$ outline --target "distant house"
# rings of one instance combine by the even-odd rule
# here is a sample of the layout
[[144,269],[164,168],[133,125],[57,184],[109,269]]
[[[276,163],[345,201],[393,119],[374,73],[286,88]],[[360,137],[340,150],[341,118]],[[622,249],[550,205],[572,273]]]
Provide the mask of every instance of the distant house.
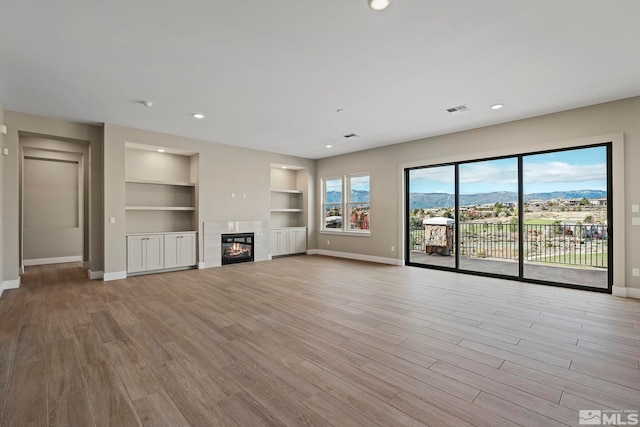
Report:
[[607,206],[607,198],[599,198],[595,199],[590,199],[589,201],[592,206]]

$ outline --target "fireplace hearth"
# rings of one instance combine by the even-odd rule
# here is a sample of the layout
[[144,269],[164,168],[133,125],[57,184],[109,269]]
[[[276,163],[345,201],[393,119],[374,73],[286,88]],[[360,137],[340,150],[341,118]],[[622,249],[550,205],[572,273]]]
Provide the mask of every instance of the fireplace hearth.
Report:
[[254,262],[254,233],[235,233],[231,234],[221,234],[221,261],[222,265],[232,264],[246,262]]

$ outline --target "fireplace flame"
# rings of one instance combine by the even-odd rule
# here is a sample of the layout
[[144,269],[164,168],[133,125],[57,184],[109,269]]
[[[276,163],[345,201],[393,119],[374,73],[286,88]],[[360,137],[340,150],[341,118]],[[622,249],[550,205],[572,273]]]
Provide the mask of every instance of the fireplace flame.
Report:
[[235,242],[225,251],[228,255],[230,257],[234,257],[241,256],[246,254],[250,254],[250,248],[248,247],[243,247],[241,243]]

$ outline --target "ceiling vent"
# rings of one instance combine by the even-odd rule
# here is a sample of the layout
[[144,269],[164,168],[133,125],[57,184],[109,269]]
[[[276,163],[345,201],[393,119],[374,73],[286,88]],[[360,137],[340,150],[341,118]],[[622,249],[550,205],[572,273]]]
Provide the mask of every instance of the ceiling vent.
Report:
[[446,109],[446,111],[450,113],[451,114],[455,114],[464,113],[470,111],[468,107],[465,105],[461,105],[459,106],[458,106]]
[[342,136],[347,139],[359,138],[361,136],[359,135],[354,133],[350,133]]

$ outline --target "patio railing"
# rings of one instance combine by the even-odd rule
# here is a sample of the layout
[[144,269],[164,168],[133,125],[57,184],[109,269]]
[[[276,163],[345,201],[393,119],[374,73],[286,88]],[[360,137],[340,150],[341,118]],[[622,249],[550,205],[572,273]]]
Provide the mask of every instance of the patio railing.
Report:
[[[608,229],[606,225],[597,224],[579,225],[547,224],[524,224],[523,229],[524,240],[523,244],[525,261],[529,262],[576,265],[594,267],[607,267],[608,243]],[[519,240],[517,224],[503,223],[459,223],[460,255],[465,257],[486,258],[517,260],[519,256]],[[410,230],[410,249],[424,252],[426,248],[425,243],[425,226]]]

